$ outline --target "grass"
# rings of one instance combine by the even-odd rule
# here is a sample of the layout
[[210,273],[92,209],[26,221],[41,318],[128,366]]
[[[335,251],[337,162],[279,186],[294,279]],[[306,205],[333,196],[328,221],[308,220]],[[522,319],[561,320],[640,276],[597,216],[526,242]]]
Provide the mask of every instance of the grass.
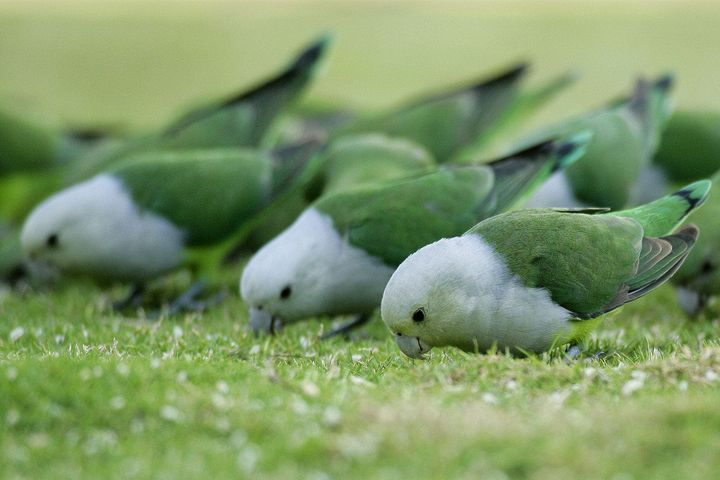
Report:
[[0,433],[0,460],[5,478],[191,478],[246,475],[256,478],[478,477],[485,478],[554,478],[574,475],[586,478],[711,478],[720,466],[720,389],[720,344],[716,338],[718,319],[685,320],[675,306],[670,287],[627,307],[593,335],[584,358],[568,365],[559,353],[520,360],[504,355],[470,355],[454,350],[435,350],[427,361],[413,361],[402,356],[377,319],[359,341],[317,341],[327,323],[312,322],[291,327],[277,338],[255,338],[246,331],[247,316],[241,301],[233,296],[213,311],[151,321],[139,313],[123,318],[107,311],[109,294],[84,283],[71,283],[55,291],[5,295],[0,304],[5,320],[0,327]]
[[[123,292],[71,281],[52,291],[0,292],[0,478],[204,478],[208,477],[297,478],[603,478],[619,480],[650,478],[714,478],[720,466],[720,348],[717,311],[695,321],[686,320],[675,305],[672,290],[667,286],[609,318],[591,338],[584,358],[567,365],[560,352],[521,360],[503,355],[470,355],[454,350],[434,350],[426,362],[404,358],[377,319],[357,342],[318,342],[329,321],[298,324],[276,338],[255,338],[246,332],[247,314],[235,291],[239,267],[225,272],[230,296],[213,311],[151,321],[141,312],[124,317],[108,312],[109,301]],[[20,111],[48,111],[70,123],[120,123],[137,129],[160,123],[186,103],[231,91],[278,66],[299,44],[331,25],[337,33],[337,48],[327,73],[311,92],[309,102],[335,100],[375,109],[417,91],[471,77],[520,57],[536,60],[538,77],[549,77],[568,68],[579,67],[584,80],[542,113],[536,122],[576,112],[627,89],[634,74],[675,68],[680,75],[679,105],[718,107],[715,54],[720,9],[711,3],[651,2],[566,3],[490,2],[441,4],[402,2],[389,7],[380,3],[246,2],[154,2],[108,2],[99,7],[77,0],[54,3],[11,0],[0,3],[1,60],[0,99]],[[182,273],[159,286],[156,293],[170,295],[189,281]]]

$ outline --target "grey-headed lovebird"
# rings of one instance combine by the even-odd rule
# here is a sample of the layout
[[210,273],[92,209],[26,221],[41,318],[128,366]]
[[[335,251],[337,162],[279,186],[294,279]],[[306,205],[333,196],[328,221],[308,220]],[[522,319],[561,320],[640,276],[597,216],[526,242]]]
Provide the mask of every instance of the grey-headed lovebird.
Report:
[[608,313],[647,294],[670,278],[690,252],[697,239],[698,229],[692,225],[673,232],[686,216],[703,203],[711,184],[704,179],[673,194],[635,209],[609,213],[580,210],[528,209],[501,214],[479,223],[460,236],[441,239],[420,249],[407,258],[396,270],[383,293],[381,315],[401,350],[410,357],[420,358],[434,347],[453,346],[469,352],[484,352],[493,348],[514,353],[543,352],[560,345],[580,341]]

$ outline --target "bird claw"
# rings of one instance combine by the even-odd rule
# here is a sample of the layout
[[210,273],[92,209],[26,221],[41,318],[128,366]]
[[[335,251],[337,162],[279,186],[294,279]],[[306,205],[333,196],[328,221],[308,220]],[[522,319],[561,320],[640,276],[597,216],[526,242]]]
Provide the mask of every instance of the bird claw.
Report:
[[364,314],[360,314],[362,315],[357,315],[354,319],[340,326],[335,328],[324,334],[320,338],[320,340],[323,341],[333,337],[339,336],[343,336],[347,340],[349,340],[349,334],[353,331],[362,326],[368,322],[371,316]]

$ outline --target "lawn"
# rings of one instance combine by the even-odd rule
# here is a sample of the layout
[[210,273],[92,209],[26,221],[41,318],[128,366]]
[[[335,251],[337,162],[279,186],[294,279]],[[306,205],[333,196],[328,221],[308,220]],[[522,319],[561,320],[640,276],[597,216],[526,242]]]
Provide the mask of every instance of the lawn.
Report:
[[[9,478],[405,478],[599,478],[621,480],[648,478],[715,478],[720,468],[720,352],[718,312],[688,321],[677,308],[669,285],[621,310],[592,335],[583,358],[567,363],[560,352],[526,359],[435,349],[426,361],[409,360],[400,353],[378,318],[355,342],[317,340],[330,321],[293,325],[276,338],[255,338],[246,331],[247,315],[236,288],[242,264],[225,270],[227,301],[206,313],[150,320],[143,311],[125,317],[111,312],[108,304],[124,292],[118,287],[106,291],[86,282],[65,282],[50,290],[0,291],[0,477]],[[236,89],[275,69],[302,43],[326,28],[336,31],[336,47],[326,73],[313,88],[306,102],[341,102],[372,110],[416,92],[471,77],[526,57],[536,62],[536,78],[548,78],[570,68],[583,73],[580,82],[541,113],[535,124],[588,108],[626,90],[636,73],[675,70],[678,75],[678,105],[720,108],[717,92],[720,7],[711,3],[667,1],[568,3],[398,3],[224,2],[49,2],[11,0],[0,3],[1,104],[38,115],[49,111],[46,121],[110,125],[134,130],[156,125],[186,105]],[[171,296],[190,282],[185,272],[156,285],[153,293]]]

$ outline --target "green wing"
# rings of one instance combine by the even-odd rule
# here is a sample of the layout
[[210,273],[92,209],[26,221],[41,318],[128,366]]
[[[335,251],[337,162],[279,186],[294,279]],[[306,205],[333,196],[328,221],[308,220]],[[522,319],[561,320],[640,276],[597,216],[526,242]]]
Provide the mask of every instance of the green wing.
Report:
[[641,225],[630,218],[562,212],[547,209],[515,211],[491,218],[472,228],[468,233],[480,235],[504,257],[510,270],[528,286],[547,289],[554,301],[574,314],[578,318],[592,318],[612,310],[647,293],[667,280],[678,268],[689,252],[697,235],[697,230],[692,227],[670,236],[659,238],[644,237]]
[[190,112],[171,124],[161,136],[160,146],[172,148],[191,148],[245,146],[258,146],[262,144],[270,128],[279,114],[288,108],[302,93],[314,77],[330,42],[330,38],[325,36],[312,44],[299,54],[289,67],[271,79],[250,90],[239,94],[219,104],[200,108]]
[[663,133],[659,149],[654,160],[656,164],[661,166],[672,181],[681,182],[687,182],[702,178],[707,178],[714,174],[720,167],[720,112],[702,111],[677,111],[669,120],[666,128]]
[[215,243],[233,233],[246,221],[250,219],[269,203],[271,196],[271,159],[266,155],[252,151],[236,149],[213,149],[167,153],[149,152],[134,156],[112,170],[110,174],[120,179],[130,192],[136,204],[142,208],[161,215],[186,231],[187,246],[199,246]]
[[56,154],[59,143],[59,135],[55,132],[34,124],[29,121],[6,112],[0,111],[0,175],[5,175],[12,172],[25,171],[51,166],[57,161]]
[[658,238],[644,237],[636,274],[622,285],[616,297],[600,311],[590,316],[596,316],[608,312],[640,297],[650,292],[671,278],[681,266],[692,250],[699,233],[697,227],[691,225],[683,228],[674,234]]
[[546,288],[554,301],[580,317],[591,316],[604,309],[616,296],[622,285],[635,274],[643,236],[642,227],[633,220],[624,218],[561,212],[543,209],[533,209],[507,213],[485,220],[467,232],[480,235],[504,257],[510,270],[528,286]]
[[409,255],[421,247],[444,237],[450,237],[459,235],[483,217],[483,212],[487,210],[486,202],[493,188],[493,174],[490,168],[483,166],[439,170],[435,173],[412,179],[387,183],[324,196],[314,203],[315,208],[331,217],[338,232],[347,238],[350,243],[383,260],[389,265],[398,265]]
[[362,120],[340,131],[347,133],[381,132],[391,136],[408,138],[425,146],[439,162],[446,162],[463,147],[476,140],[481,133],[501,117],[516,96],[518,83],[528,69],[525,64],[514,67],[491,79],[458,89],[420,99],[396,110],[377,117]]

